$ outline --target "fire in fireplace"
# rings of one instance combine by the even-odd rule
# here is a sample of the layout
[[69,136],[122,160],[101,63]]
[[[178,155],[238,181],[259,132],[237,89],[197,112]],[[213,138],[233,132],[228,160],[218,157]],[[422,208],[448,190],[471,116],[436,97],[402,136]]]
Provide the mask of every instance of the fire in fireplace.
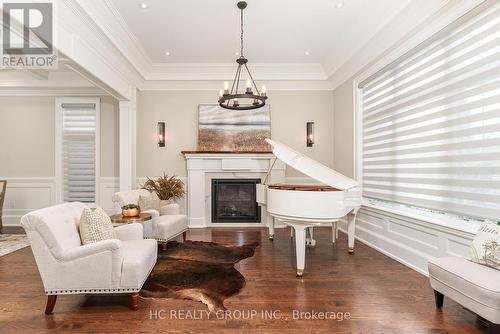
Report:
[[256,184],[261,182],[260,179],[212,179],[212,223],[242,222],[260,223],[261,219],[260,208],[256,201]]

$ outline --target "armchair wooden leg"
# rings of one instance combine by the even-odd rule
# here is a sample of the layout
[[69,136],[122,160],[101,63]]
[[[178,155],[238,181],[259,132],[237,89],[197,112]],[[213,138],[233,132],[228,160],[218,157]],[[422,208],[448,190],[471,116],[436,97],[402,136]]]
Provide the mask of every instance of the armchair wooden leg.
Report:
[[47,298],[47,302],[45,312],[46,315],[48,315],[52,314],[57,298],[57,295],[48,295]]
[[443,305],[444,297],[445,296],[441,293],[435,290],[434,291],[434,292],[436,308],[441,309]]
[[139,294],[137,293],[132,293],[131,296],[131,306],[134,311],[138,310],[138,306]]
[[185,231],[182,233],[183,241],[186,241],[187,237],[187,232]]

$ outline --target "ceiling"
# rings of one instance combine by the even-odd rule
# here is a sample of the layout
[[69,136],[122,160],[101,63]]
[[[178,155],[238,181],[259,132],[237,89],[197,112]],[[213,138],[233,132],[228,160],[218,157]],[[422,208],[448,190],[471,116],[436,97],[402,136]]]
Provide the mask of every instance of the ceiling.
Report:
[[[409,0],[248,0],[248,7],[245,11],[245,54],[251,63],[319,63],[332,70],[343,64],[402,9],[409,4]],[[234,52],[239,51],[239,11],[234,0],[111,0],[125,25],[153,63],[225,63],[234,61],[237,57]],[[343,8],[337,8],[337,3],[343,3]],[[147,5],[146,9],[140,8],[142,3]],[[164,55],[168,51],[170,55]]]

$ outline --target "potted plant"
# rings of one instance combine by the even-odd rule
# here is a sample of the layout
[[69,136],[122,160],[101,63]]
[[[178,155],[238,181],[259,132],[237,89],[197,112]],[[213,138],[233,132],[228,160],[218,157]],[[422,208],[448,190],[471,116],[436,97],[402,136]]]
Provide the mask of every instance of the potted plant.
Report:
[[147,178],[147,180],[143,186],[143,188],[153,193],[155,193],[160,200],[160,205],[163,206],[171,203],[175,199],[183,197],[185,193],[184,187],[184,183],[178,178],[174,176],[170,176],[164,172],[163,175],[155,179]]
[[122,207],[122,216],[125,217],[134,217],[139,216],[140,212],[140,208],[138,205],[134,204],[127,204]]

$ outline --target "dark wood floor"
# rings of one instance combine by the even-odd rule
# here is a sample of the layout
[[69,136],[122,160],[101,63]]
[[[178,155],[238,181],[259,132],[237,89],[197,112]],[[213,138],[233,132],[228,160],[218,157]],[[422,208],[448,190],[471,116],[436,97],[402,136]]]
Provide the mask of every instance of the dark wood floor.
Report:
[[[358,242],[355,255],[349,255],[346,250],[345,235],[341,235],[339,243],[335,246],[331,245],[329,229],[316,229],[315,236],[318,242],[315,248],[307,248],[306,269],[303,279],[295,278],[295,262],[293,242],[290,238],[288,229],[277,229],[274,242],[267,241],[265,229],[206,229],[189,231],[188,239],[211,241],[229,245],[249,243],[257,241],[261,243],[254,257],[242,261],[235,267],[247,278],[247,284],[241,293],[226,300],[225,305],[234,318],[250,316],[253,309],[258,314],[252,319],[219,319],[203,315],[203,319],[179,320],[171,319],[174,311],[178,317],[192,315],[200,318],[206,309],[200,302],[160,299],[139,301],[139,310],[134,312],[129,309],[127,296],[59,296],[52,316],[43,315],[45,300],[42,285],[30,248],[24,249],[0,258],[0,333],[36,333],[55,332],[100,333],[140,333],[158,332],[181,333],[192,332],[215,333],[253,332],[264,333],[447,333],[482,333],[486,331],[473,315],[445,297],[445,305],[442,312],[435,309],[432,291],[425,277],[368,247]],[[349,313],[351,319],[329,320],[293,319],[294,310],[302,312],[339,312],[345,316]],[[261,315],[263,311],[275,312],[276,319],[267,319]]]

